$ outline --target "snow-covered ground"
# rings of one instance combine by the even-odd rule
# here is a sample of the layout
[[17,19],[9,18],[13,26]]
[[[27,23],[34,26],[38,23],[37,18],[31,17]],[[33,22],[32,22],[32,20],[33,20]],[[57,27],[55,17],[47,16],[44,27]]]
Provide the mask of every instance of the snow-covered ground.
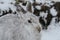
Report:
[[53,19],[50,25],[49,24],[48,30],[42,30],[42,40],[60,40],[60,23],[54,23],[54,21]]
[[[20,35],[22,34],[25,33],[24,37],[27,39],[24,39],[24,40],[37,40],[35,39],[37,34],[39,35],[38,33],[35,32],[36,34],[34,34],[34,32],[31,31],[34,31],[32,27],[34,26],[35,29],[35,26],[37,26],[37,24],[40,24],[38,23],[38,20],[35,19],[39,19],[35,15],[32,16],[31,12],[30,14],[27,13],[27,14],[25,14],[23,15],[23,14],[21,14],[17,16],[17,15],[9,14],[2,17],[0,17],[0,40],[6,40],[6,38],[9,38],[11,40],[12,39],[13,40],[12,37],[13,35],[15,35],[15,34],[18,35],[18,37],[15,40],[18,40],[19,35],[18,35],[18,32],[20,33],[18,30],[20,30],[21,29],[22,30],[22,33]],[[49,25],[48,30],[43,30],[41,31],[42,34],[41,34],[41,40],[60,40],[60,23],[55,23],[54,19],[52,20],[51,24]],[[8,8],[10,8],[15,11],[16,10],[16,7],[14,5],[10,4],[10,2],[13,2],[14,3],[15,1],[14,0],[0,0],[0,8],[1,10],[8,10]],[[30,24],[27,21],[31,17],[31,18],[36,18],[31,21],[33,22],[33,25]],[[53,8],[51,9],[51,13],[53,12],[53,13],[56,13],[56,11]],[[15,34],[11,35],[13,31],[16,31],[17,30],[17,34],[16,34],[16,32],[15,32]],[[41,0],[41,1],[40,0],[38,1],[38,0],[36,1],[39,2],[39,1],[44,3],[45,0],[43,1],[43,0]],[[29,33],[31,33],[30,36],[25,37],[28,34],[29,35]],[[1,2],[5,2],[2,5]],[[24,19],[21,19],[19,18],[20,17]],[[52,15],[56,15],[56,14],[52,14]],[[22,29],[20,28],[21,25]],[[29,32],[26,34],[26,32]],[[32,36],[33,33],[34,35]],[[24,23],[22,23],[24,21]],[[27,23],[25,23],[26,21]],[[16,26],[17,28],[15,28]],[[24,26],[25,28],[23,28]],[[5,33],[5,35],[3,35]],[[30,0],[32,2],[32,1]],[[29,15],[27,16],[27,15]],[[19,23],[19,22],[21,22]],[[13,27],[11,28],[11,27]],[[32,28],[32,30],[31,29]],[[25,30],[23,31],[23,30]],[[7,36],[7,35],[9,35]],[[21,23],[22,23],[22,24]],[[29,26],[29,27],[28,27]],[[30,27],[30,28],[29,28]],[[19,28],[20,28],[20,29]],[[23,29],[23,30],[22,30]],[[7,31],[8,30],[8,31]],[[6,32],[7,31],[7,32]],[[4,32],[4,33],[3,33]],[[10,32],[10,33],[9,33]],[[32,33],[31,33],[32,32]],[[3,33],[3,34],[2,33]],[[40,36],[39,37],[40,37]],[[5,38],[4,37],[5,37]],[[22,38],[22,37],[21,37]],[[3,38],[4,38],[4,39]]]
[[[14,12],[16,9],[17,8],[13,5],[15,2],[14,0],[0,0],[0,9],[3,10],[8,10],[10,7]],[[11,4],[12,2],[13,4]]]

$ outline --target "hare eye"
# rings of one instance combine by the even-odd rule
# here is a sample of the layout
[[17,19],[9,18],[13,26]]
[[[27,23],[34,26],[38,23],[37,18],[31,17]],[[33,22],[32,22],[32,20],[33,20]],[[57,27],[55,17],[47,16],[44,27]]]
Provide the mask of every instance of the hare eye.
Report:
[[31,20],[28,20],[28,23],[32,23]]

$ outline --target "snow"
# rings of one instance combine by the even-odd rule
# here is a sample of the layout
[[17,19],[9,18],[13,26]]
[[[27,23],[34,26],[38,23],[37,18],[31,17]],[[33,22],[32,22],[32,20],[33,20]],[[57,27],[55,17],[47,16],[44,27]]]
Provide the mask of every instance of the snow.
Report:
[[58,15],[57,14],[57,12],[54,8],[54,7],[50,9],[51,14],[54,16]]
[[[9,1],[5,0],[0,0],[0,9],[3,10],[8,10],[10,8],[14,11],[16,11],[16,7],[14,5],[15,1],[13,0],[7,0]],[[3,3],[4,4],[1,3],[2,1]],[[13,4],[11,4],[12,1]]]
[[42,30],[42,40],[60,40],[60,24],[59,23],[55,23],[55,19],[54,21],[55,18],[53,18],[51,23],[48,27],[48,30]]
[[37,3],[43,3],[44,4],[46,0],[37,0],[39,1],[36,0]]
[[42,40],[60,40],[60,30],[59,32],[60,28],[60,25],[59,27],[57,23],[56,27],[55,25],[50,25],[48,30],[47,31],[43,31],[42,34]]
[[39,13],[41,13],[40,16],[41,17],[42,17],[46,18],[48,13],[41,12]]
[[36,6],[36,7],[39,11],[41,8],[41,6]]
[[60,0],[54,0],[52,1],[59,2],[60,2]]

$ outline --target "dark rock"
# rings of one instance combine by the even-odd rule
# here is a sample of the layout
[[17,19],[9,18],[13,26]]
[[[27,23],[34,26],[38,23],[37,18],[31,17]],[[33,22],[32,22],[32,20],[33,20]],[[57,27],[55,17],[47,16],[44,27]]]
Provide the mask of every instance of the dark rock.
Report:
[[50,7],[43,5],[42,4],[40,11],[41,12],[45,12],[46,14],[46,10],[47,12],[50,8]]
[[46,26],[45,22],[41,16],[39,19],[39,23],[41,23],[42,27],[42,29],[45,29],[45,24]]
[[10,7],[9,9],[9,13],[12,13],[12,11]]
[[24,6],[26,6],[27,2],[21,4]]
[[48,13],[47,17],[46,18],[47,21],[46,26],[47,28],[49,26],[53,17],[52,14]]
[[33,14],[37,16],[40,16],[40,10],[39,10],[36,8],[35,7]]

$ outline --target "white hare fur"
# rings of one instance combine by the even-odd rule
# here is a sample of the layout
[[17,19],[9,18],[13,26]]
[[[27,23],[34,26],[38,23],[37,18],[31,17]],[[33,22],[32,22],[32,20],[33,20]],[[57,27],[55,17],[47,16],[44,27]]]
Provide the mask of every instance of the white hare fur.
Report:
[[[31,15],[33,14],[29,13],[31,14],[28,13],[24,14],[20,13],[20,15],[16,16],[18,15],[9,14],[4,16],[0,18],[0,40],[41,40],[41,25],[40,25],[37,17]],[[31,20],[32,22],[33,23],[28,23],[27,19],[28,20]],[[38,31],[38,29],[39,29],[39,30]]]

